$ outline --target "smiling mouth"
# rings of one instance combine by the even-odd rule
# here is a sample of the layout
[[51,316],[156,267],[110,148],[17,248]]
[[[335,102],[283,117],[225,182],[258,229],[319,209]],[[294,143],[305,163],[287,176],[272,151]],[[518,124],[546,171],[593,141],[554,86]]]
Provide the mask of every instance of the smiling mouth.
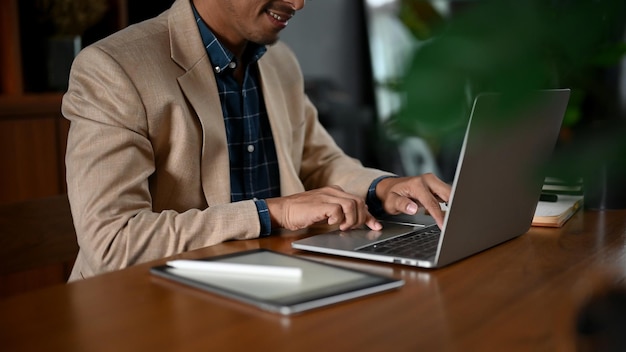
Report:
[[293,17],[293,14],[280,14],[271,10],[267,10],[266,13],[275,20],[285,25],[287,24],[289,20]]

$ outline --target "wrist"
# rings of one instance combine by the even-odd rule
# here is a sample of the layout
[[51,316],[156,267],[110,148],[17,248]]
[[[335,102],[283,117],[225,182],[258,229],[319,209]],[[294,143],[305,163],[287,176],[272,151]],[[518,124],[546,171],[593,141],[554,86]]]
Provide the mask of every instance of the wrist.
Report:
[[[366,203],[371,214],[375,216],[380,216],[384,214],[383,201],[383,196],[387,188],[384,184],[389,182],[389,178],[394,178],[397,176],[381,176],[373,181],[370,186],[367,194]],[[383,184],[381,187],[381,182]]]
[[375,187],[375,194],[378,199],[382,202],[384,202],[384,200],[390,189],[394,183],[394,179],[399,178],[396,176],[392,176],[388,177],[385,177],[379,180]]
[[267,205],[265,200],[258,200],[254,200],[256,206],[259,218],[260,226],[260,237],[267,236],[271,233],[272,226]]
[[266,202],[270,220],[272,228],[278,228],[282,227],[280,220],[280,214],[282,214],[282,202],[277,198],[270,198],[265,200]]

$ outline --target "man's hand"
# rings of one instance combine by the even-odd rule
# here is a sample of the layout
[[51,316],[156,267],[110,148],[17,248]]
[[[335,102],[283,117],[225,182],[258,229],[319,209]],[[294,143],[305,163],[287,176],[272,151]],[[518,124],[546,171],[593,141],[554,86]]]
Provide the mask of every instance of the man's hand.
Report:
[[267,204],[273,226],[294,230],[302,229],[323,221],[331,225],[337,225],[343,231],[359,227],[365,224],[372,230],[380,230],[382,226],[369,212],[363,199],[345,192],[339,186],[331,186],[283,197],[266,199]]
[[439,202],[448,202],[450,195],[450,186],[431,173],[419,176],[394,178],[387,178],[380,181],[376,188],[376,195],[381,200],[384,210],[389,214],[396,214],[403,213],[411,215],[416,213],[421,206],[434,218],[439,227],[443,226],[444,215],[442,211]]

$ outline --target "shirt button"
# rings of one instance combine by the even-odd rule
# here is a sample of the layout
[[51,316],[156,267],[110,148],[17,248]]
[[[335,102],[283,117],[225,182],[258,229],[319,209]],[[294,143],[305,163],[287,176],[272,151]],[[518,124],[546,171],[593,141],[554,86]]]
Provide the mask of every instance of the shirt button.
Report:
[[221,72],[221,68],[219,66],[215,66],[217,67],[214,67],[214,71],[217,73],[220,73]]
[[249,153],[250,151],[250,153],[254,152],[255,148],[254,145],[248,145],[247,149]]
[[230,62],[228,66],[232,69],[236,68],[237,66],[236,62],[232,61],[233,62]]

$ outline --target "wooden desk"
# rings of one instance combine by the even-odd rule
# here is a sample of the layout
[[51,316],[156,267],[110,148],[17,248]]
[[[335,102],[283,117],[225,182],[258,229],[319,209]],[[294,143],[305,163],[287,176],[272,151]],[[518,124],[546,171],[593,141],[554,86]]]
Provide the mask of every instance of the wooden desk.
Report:
[[[161,260],[67,285],[60,285],[4,299],[0,303],[0,346],[7,351],[162,351],[244,351],[411,351],[424,350],[447,351],[570,351],[574,350],[574,319],[582,301],[608,272],[623,281],[626,276],[626,211],[579,212],[561,229],[534,228],[523,236],[443,269],[428,270],[309,254],[307,256],[404,278],[407,283],[400,289],[289,317],[270,314],[239,303],[151,276],[147,269],[166,260]],[[287,233],[265,239],[227,243],[186,253],[176,257],[197,258],[261,247],[302,255],[289,247],[292,240],[306,236],[307,232]]]

